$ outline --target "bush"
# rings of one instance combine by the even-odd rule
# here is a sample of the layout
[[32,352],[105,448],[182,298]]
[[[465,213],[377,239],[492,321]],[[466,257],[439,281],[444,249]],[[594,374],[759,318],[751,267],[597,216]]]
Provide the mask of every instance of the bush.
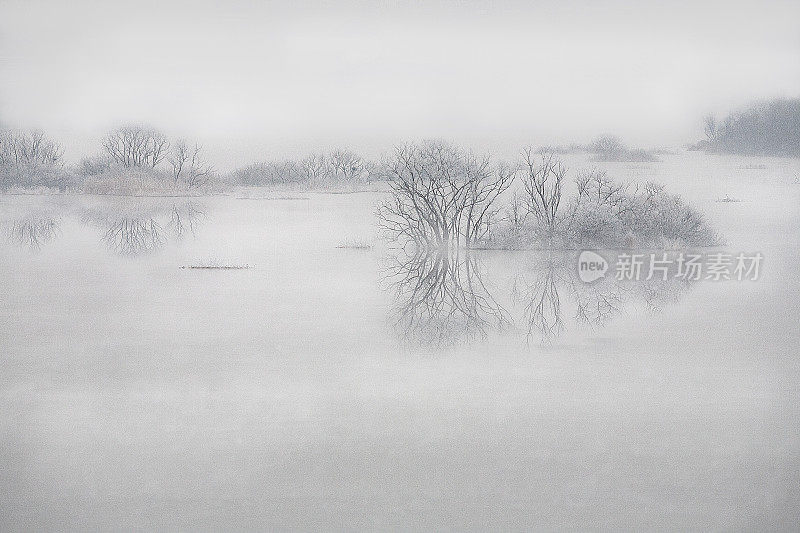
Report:
[[105,173],[111,169],[112,160],[110,158],[101,156],[85,157],[81,160],[77,167],[77,173],[84,178]]
[[83,193],[89,194],[108,195],[141,196],[201,195],[220,192],[224,188],[218,179],[211,180],[201,186],[192,186],[184,181],[174,181],[172,175],[160,169],[141,167],[134,167],[126,168],[115,165],[111,165],[108,169],[97,174],[91,175],[83,179],[80,189]]
[[[536,187],[537,183],[546,183],[557,175],[535,180],[542,173],[531,173],[523,178],[526,193],[533,190],[538,198],[550,198],[547,203],[550,207],[548,217],[540,216],[541,206],[523,203],[523,216],[506,217],[506,223],[498,227],[481,243],[488,248],[527,248],[534,247],[567,248],[690,247],[711,246],[719,243],[719,237],[698,211],[689,205],[679,196],[667,193],[661,185],[648,183],[641,186],[614,182],[602,171],[579,172],[574,183],[575,192],[567,201],[561,201],[561,183],[558,188]],[[562,175],[561,166],[550,157],[545,157],[546,167],[559,169],[558,177]]]
[[110,195],[141,195],[149,193],[165,193],[173,190],[173,185],[166,176],[154,169],[140,168],[131,168],[125,169],[114,166],[100,173],[88,176],[82,183],[82,192],[89,194]]
[[643,186],[633,187],[627,184],[617,184],[606,178],[604,174],[593,172],[573,200],[565,220],[566,240],[574,245],[584,247],[653,247],[710,246],[718,243],[719,239],[698,211],[690,206],[679,196],[667,193],[662,186],[654,183],[647,183]]
[[235,185],[252,186],[266,186],[296,184],[307,180],[306,176],[295,162],[287,160],[285,161],[263,162],[253,164],[246,167],[235,170],[232,174],[230,179]]
[[604,135],[594,140],[589,147],[589,151],[595,154],[594,161],[613,162],[654,162],[659,160],[652,153],[643,149],[629,149],[619,138],[609,135]]

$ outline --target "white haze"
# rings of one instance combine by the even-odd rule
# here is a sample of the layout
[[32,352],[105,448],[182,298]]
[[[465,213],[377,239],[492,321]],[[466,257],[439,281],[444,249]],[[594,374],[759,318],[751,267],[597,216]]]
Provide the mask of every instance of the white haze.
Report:
[[800,2],[672,2],[668,3],[562,2],[334,2],[137,2],[0,2],[0,123],[8,127],[40,127],[67,144],[67,157],[76,158],[97,150],[103,132],[123,122],[151,123],[171,134],[200,139],[220,168],[344,145],[374,156],[404,138],[445,137],[505,156],[525,144],[583,142],[600,133],[614,132],[635,146],[678,145],[700,137],[700,117],[709,110],[721,113],[755,98],[798,95],[800,88]]

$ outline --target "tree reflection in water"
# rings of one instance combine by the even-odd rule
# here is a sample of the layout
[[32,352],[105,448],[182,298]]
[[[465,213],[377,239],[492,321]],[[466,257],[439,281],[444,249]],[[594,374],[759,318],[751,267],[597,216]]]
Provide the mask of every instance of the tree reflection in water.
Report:
[[186,202],[182,204],[174,203],[170,210],[167,227],[178,240],[183,238],[187,232],[194,236],[201,220],[205,219],[206,215],[201,205],[195,202]]
[[[602,327],[626,309],[641,306],[648,312],[659,312],[666,303],[675,303],[691,287],[690,283],[674,279],[631,282],[620,282],[612,276],[590,283],[580,282],[575,267],[577,258],[570,254],[542,257],[527,257],[521,262],[514,258],[511,290],[507,292],[493,288],[474,253],[451,251],[420,252],[410,256],[392,257],[385,279],[395,290],[394,318],[401,334],[406,338],[432,344],[453,343],[485,338],[489,331],[503,329],[520,331],[528,344],[536,342],[547,345],[556,342],[568,329],[564,315],[572,315],[575,326]],[[508,295],[508,304],[503,304],[503,295]],[[564,310],[574,306],[574,313]]]
[[28,247],[33,250],[38,250],[44,245],[54,240],[60,233],[60,220],[46,211],[30,213],[20,218],[9,221],[6,225],[6,233],[9,242],[21,247]]
[[562,334],[565,328],[561,308],[561,298],[559,292],[558,285],[562,280],[558,278],[562,269],[557,269],[553,262],[548,261],[542,267],[537,269],[533,282],[526,282],[522,291],[514,291],[515,300],[524,302],[524,319],[527,326],[526,339],[528,343],[537,333],[541,336],[542,342],[551,342]]
[[112,250],[121,255],[139,255],[156,251],[162,248],[170,238],[178,241],[188,233],[195,234],[200,221],[206,216],[201,206],[195,202],[173,202],[147,201],[139,203],[104,204],[85,211],[83,218],[84,222],[103,228],[102,241]]
[[395,323],[407,339],[433,344],[445,344],[460,340],[486,336],[490,329],[501,329],[511,323],[509,314],[497,301],[485,285],[474,256],[468,252],[450,249],[420,251],[411,255],[392,256],[389,261],[384,280],[394,291],[396,299]]
[[134,217],[123,217],[112,220],[102,239],[109,248],[122,255],[138,255],[159,249],[164,243],[163,228],[155,218],[149,217],[138,218]]

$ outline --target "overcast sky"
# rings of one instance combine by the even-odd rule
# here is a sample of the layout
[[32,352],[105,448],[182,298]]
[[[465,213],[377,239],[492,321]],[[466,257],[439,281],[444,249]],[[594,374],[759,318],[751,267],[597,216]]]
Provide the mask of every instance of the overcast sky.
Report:
[[68,155],[77,157],[94,148],[104,130],[125,122],[151,123],[171,134],[197,138],[205,144],[220,167],[342,145],[373,155],[402,139],[446,136],[481,150],[554,142],[586,141],[603,132],[615,132],[634,145],[676,145],[700,136],[700,119],[707,111],[723,112],[757,98],[800,95],[800,2],[641,2],[255,2],[83,1],[57,2],[0,0],[0,122],[10,127],[41,127],[68,144]]

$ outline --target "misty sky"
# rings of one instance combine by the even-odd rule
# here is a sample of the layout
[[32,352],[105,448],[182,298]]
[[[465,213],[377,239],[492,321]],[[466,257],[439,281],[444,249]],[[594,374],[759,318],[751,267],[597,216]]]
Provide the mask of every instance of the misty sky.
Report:
[[68,144],[67,156],[78,157],[95,149],[104,130],[126,122],[150,123],[172,134],[201,140],[220,167],[345,145],[373,156],[402,139],[449,137],[478,149],[517,150],[523,145],[590,140],[596,134],[613,131],[633,145],[678,145],[699,137],[701,116],[710,110],[722,113],[757,98],[800,95],[800,2],[424,2],[177,2],[159,1],[53,2],[0,0],[0,120],[6,127],[40,127]]

